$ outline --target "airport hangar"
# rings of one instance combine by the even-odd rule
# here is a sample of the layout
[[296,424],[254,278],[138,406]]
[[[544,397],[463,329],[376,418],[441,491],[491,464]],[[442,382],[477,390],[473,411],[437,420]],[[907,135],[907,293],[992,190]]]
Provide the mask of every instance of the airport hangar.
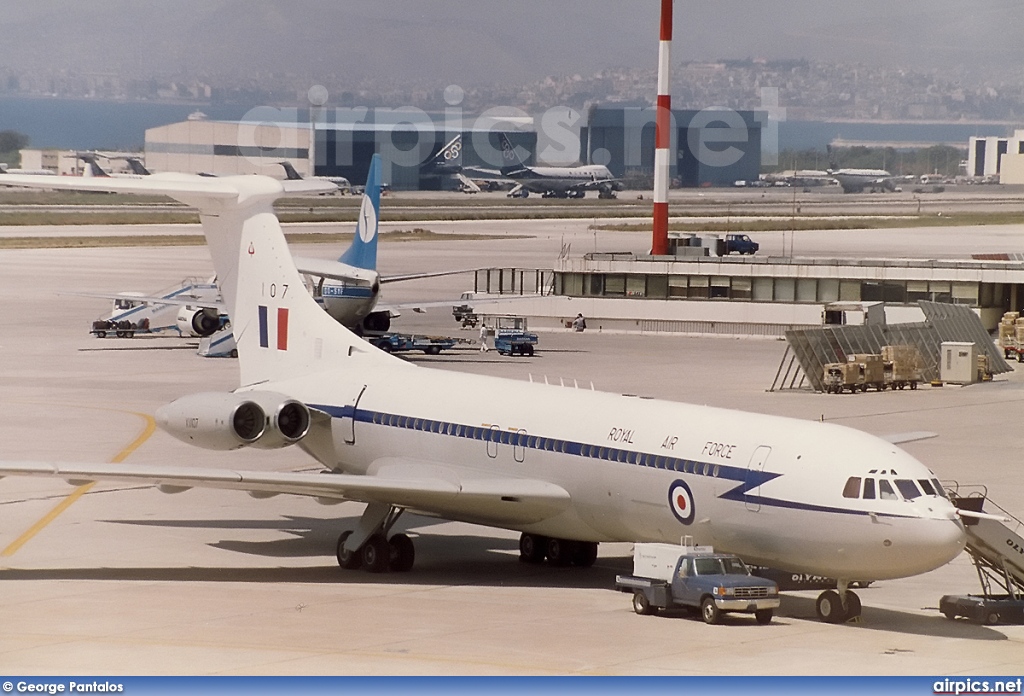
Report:
[[1011,137],[969,137],[968,149],[967,175],[974,177],[998,178],[1000,184],[1024,184],[1024,130],[1016,129]]
[[[542,132],[523,130],[524,117],[471,117],[459,119],[455,130],[446,115],[399,109],[364,109],[328,110],[329,117],[312,125],[307,121],[281,119],[286,110],[269,109],[266,120],[236,121],[189,120],[146,130],[145,163],[151,171],[199,172],[222,175],[258,173],[275,175],[278,161],[288,160],[302,176],[344,177],[356,185],[364,184],[371,156],[380,152],[385,164],[384,180],[394,190],[435,190],[454,187],[454,181],[432,167],[431,159],[461,127],[463,166],[496,169],[503,164],[497,133],[507,132],[513,144],[530,153],[525,162],[532,166],[549,145],[564,158],[565,129],[552,136],[564,142],[555,142]],[[761,128],[765,120],[763,112],[722,110],[673,110],[672,176],[683,187],[730,185],[738,179],[757,179],[761,162]],[[655,113],[654,107],[593,106],[588,112],[588,123],[579,129],[579,152],[568,155],[586,163],[606,164],[615,176],[653,176]]]

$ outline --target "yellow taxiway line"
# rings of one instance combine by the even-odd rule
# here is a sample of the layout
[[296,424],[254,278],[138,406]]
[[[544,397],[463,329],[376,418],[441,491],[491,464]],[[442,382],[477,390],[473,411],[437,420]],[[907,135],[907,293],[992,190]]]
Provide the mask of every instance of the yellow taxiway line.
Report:
[[[27,530],[0,553],[0,557],[8,557],[13,555],[25,544],[61,514],[94,486],[96,482],[91,482],[78,487],[58,504],[48,513]],[[150,415],[136,412],[127,412],[142,418],[145,422],[145,427],[140,435],[123,449],[112,459],[110,463],[121,463],[137,449],[155,432],[156,426],[154,418]]]

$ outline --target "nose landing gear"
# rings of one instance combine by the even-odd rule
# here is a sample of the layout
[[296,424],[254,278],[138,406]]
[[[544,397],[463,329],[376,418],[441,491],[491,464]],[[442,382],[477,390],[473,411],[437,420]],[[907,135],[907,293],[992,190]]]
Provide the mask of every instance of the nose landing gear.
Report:
[[843,623],[860,617],[862,608],[858,595],[848,589],[849,581],[839,580],[837,590],[827,590],[821,593],[816,601],[816,613],[821,621],[834,624]]

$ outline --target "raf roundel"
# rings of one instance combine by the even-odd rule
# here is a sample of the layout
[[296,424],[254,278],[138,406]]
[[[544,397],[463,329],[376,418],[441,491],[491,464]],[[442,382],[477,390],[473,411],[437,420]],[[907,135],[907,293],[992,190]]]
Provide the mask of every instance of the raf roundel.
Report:
[[670,508],[679,521],[686,525],[692,524],[695,516],[695,508],[692,494],[687,484],[681,480],[676,480],[669,489],[669,498]]

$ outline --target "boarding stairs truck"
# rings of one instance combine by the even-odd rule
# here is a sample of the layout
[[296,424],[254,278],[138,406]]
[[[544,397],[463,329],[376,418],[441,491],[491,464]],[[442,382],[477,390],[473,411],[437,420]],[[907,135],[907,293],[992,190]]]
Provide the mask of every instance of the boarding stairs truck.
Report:
[[716,553],[711,546],[676,545],[661,543],[637,543],[634,547],[634,575],[616,576],[616,590],[633,594],[633,610],[640,615],[652,614],[661,609],[683,608],[698,612],[706,623],[716,624],[725,612],[753,613],[758,623],[767,624],[771,622],[774,610],[780,606],[779,588],[774,581],[753,575],[741,559],[732,554]]
[[211,335],[200,338],[198,350],[198,355],[202,357],[223,357],[238,358],[238,353],[237,346],[230,321],[225,321],[223,325],[215,332]]
[[181,331],[177,325],[177,317],[182,300],[196,299],[197,303],[206,300],[213,300],[219,296],[219,289],[215,282],[191,277],[182,280],[179,284],[161,291],[156,295],[149,296],[136,292],[122,292],[112,297],[111,311],[93,322],[89,332],[98,338],[113,336],[129,339],[137,334],[147,334],[173,330]]
[[1024,522],[1014,516],[988,499],[987,490],[982,486],[959,486],[955,484],[950,487],[950,499],[959,509],[985,515],[981,517],[963,516],[968,538],[966,549],[976,568],[983,592],[979,595],[946,595],[941,598],[939,609],[949,619],[964,617],[978,624],[1014,623],[1024,625]]

